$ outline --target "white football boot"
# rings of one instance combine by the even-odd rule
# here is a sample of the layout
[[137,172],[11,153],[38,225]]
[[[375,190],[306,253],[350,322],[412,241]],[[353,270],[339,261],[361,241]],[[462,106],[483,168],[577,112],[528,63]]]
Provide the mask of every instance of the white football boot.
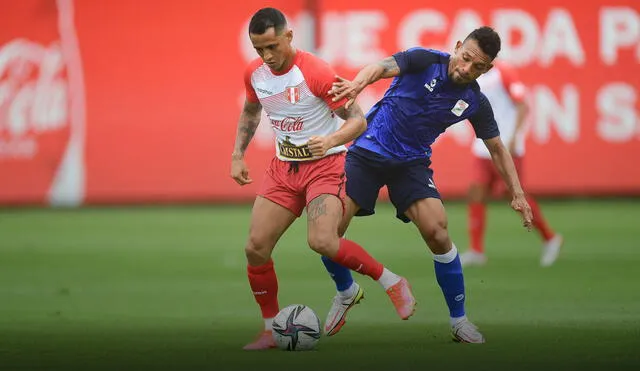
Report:
[[332,336],[339,332],[346,321],[347,312],[357,304],[364,298],[364,290],[355,282],[353,282],[354,287],[354,295],[348,298],[343,298],[339,293],[334,296],[332,305],[326,319],[324,329],[326,336]]
[[548,241],[544,243],[541,256],[540,263],[541,266],[546,267],[550,266],[557,260],[561,247],[563,243],[563,238],[561,234],[557,234]]

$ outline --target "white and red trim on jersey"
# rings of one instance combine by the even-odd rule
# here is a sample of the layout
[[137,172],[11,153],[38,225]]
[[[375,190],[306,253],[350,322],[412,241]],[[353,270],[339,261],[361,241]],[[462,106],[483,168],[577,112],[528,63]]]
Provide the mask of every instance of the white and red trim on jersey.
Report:
[[[274,72],[258,58],[249,65],[245,72],[245,81],[246,99],[250,102],[260,102],[276,135],[276,154],[279,159],[286,161],[304,161],[313,160],[306,145],[311,136],[327,136],[338,130],[342,121],[332,112],[346,103],[346,99],[334,103],[328,93],[335,79],[335,73],[329,65],[317,57],[305,51],[297,50],[294,58],[294,62],[289,70],[280,72]],[[346,147],[342,145],[328,150],[327,155],[345,151]]]
[[[502,141],[507,145],[512,139],[515,134],[515,130],[517,123],[517,108],[516,104],[524,101],[526,96],[526,87],[520,80],[516,72],[503,63],[496,63],[494,67],[488,72],[480,76],[477,81],[480,86],[482,91],[488,99],[491,104],[497,124],[499,128]],[[472,151],[474,155],[483,158],[490,158],[490,154],[482,140],[476,139],[473,144]],[[524,141],[525,137],[522,132],[516,139],[515,156],[523,156],[525,151]]]

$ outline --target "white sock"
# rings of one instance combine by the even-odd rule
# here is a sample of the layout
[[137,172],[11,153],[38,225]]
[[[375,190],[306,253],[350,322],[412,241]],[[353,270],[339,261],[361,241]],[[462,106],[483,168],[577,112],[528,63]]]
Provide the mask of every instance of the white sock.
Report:
[[450,251],[444,254],[438,255],[434,254],[433,256],[434,260],[440,263],[447,264],[452,262],[458,254],[457,248],[456,248],[455,244],[452,243],[452,247]]
[[383,271],[382,275],[380,277],[376,282],[380,283],[385,290],[389,289],[392,286],[396,284],[400,281],[401,277],[390,271],[386,268],[384,268]]
[[272,326],[273,318],[266,318],[264,319],[265,327],[265,331],[270,331],[272,330]]
[[466,316],[461,316],[463,317],[451,317],[450,319],[450,323],[451,327],[455,327],[457,324],[466,320],[467,320]]
[[359,288],[359,286],[354,280],[350,286],[350,287],[342,291],[338,291],[339,295],[344,299],[348,299],[354,296]]

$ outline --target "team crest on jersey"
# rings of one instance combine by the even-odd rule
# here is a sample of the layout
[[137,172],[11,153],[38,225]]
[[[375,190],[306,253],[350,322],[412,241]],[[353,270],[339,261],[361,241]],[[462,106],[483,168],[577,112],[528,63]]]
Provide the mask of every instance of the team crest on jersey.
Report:
[[458,117],[460,117],[463,113],[469,106],[469,104],[463,100],[462,99],[458,100],[451,110],[452,113]]
[[300,99],[300,91],[299,87],[295,86],[289,86],[291,87],[286,87],[285,91],[286,97],[289,102],[293,104],[296,104]]

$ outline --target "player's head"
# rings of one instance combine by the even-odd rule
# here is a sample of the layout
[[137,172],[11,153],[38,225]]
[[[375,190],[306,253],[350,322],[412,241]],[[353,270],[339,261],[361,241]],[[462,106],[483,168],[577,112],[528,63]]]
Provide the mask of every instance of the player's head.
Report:
[[489,27],[485,26],[476,29],[469,34],[463,42],[459,41],[457,42],[454,53],[451,57],[448,71],[450,77],[454,83],[461,84],[467,84],[473,81],[483,74],[489,71],[493,66],[492,62],[496,57],[501,47],[501,41],[497,32]]
[[292,30],[288,27],[286,19],[283,13],[276,9],[272,8],[264,8],[257,11],[251,19],[249,26],[249,36],[253,46],[260,57],[272,70],[278,71],[287,67],[295,52],[291,44],[293,34]]

